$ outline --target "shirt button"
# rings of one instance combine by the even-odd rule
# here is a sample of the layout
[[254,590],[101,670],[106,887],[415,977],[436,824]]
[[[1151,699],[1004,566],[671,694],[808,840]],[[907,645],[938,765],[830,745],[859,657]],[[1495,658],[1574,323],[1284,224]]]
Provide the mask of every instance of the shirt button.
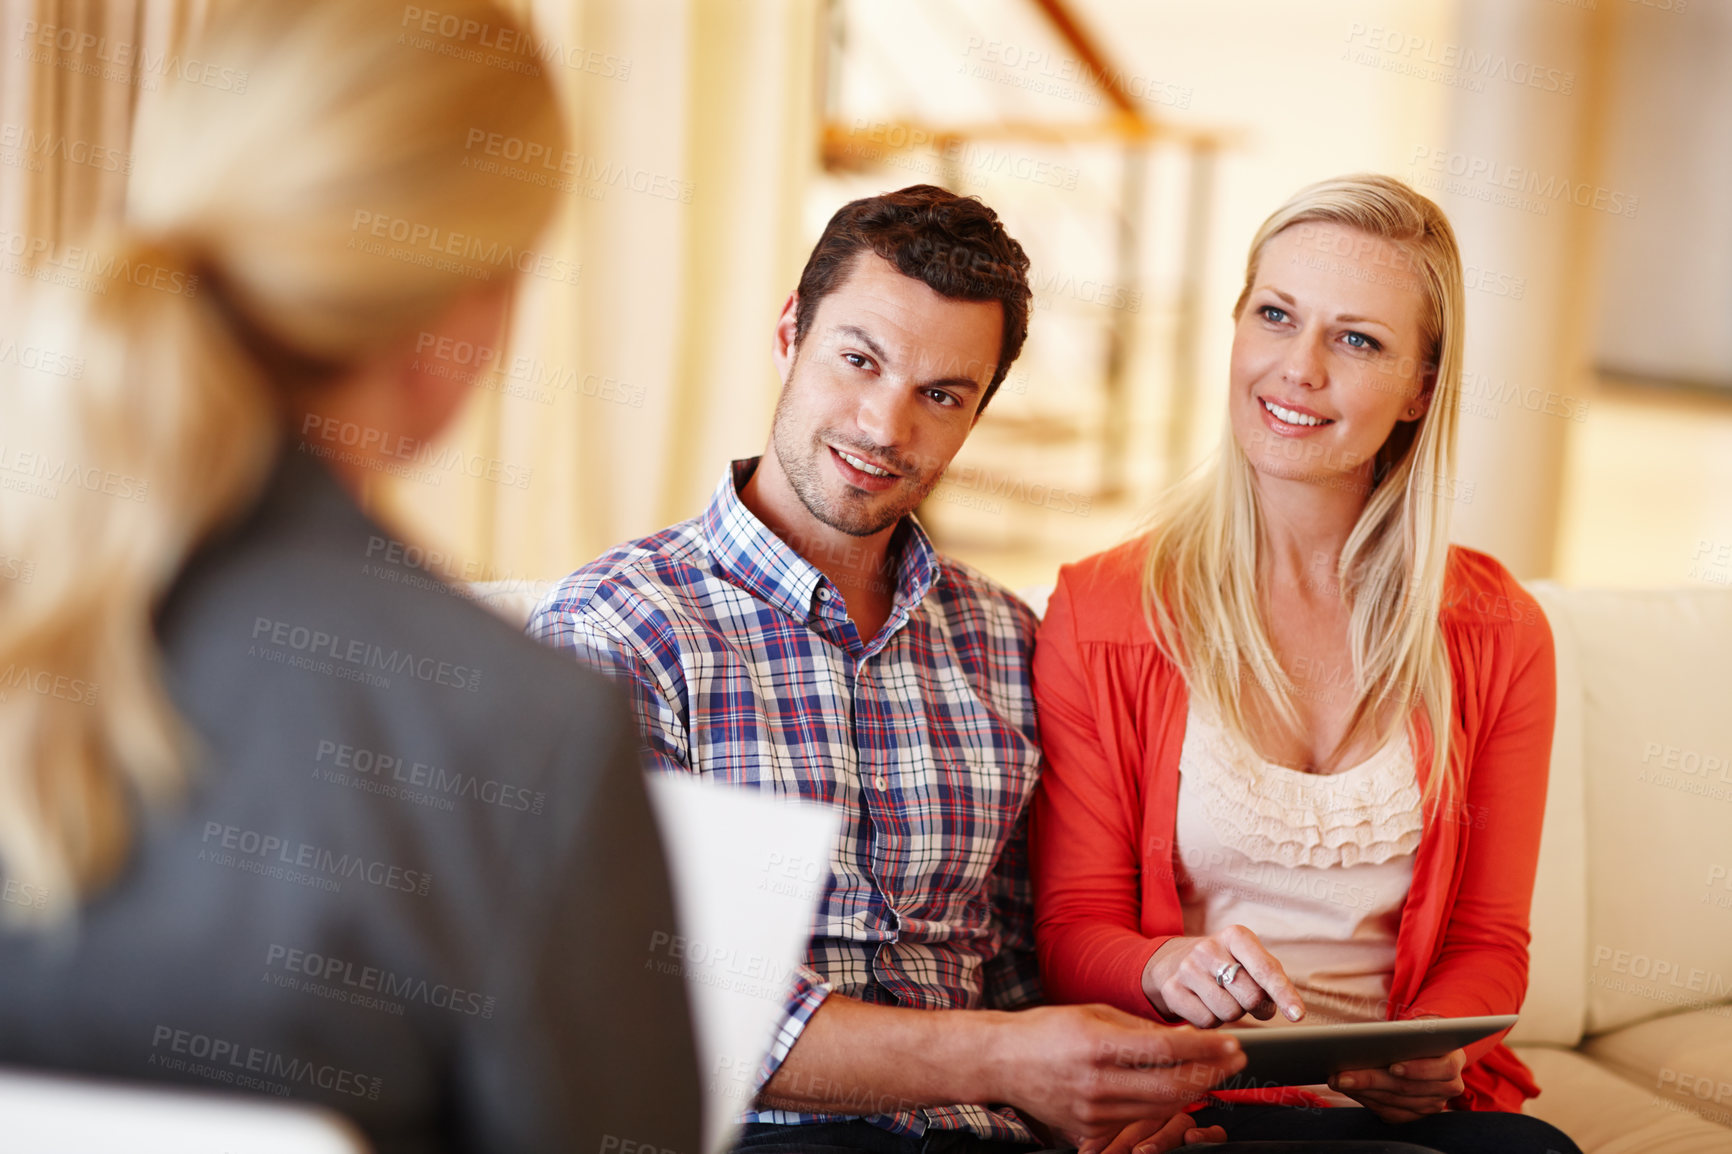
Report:
[[886,790],[886,780],[883,775],[879,775],[874,778],[874,784],[875,788],[881,791]]
[[830,600],[831,594],[830,590],[826,587],[818,587],[817,594],[819,600],[826,601]]

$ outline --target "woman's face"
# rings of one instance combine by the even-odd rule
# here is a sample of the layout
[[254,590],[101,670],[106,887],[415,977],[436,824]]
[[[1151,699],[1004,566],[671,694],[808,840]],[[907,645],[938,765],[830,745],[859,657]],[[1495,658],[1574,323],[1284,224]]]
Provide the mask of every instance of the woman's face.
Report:
[[1423,371],[1420,326],[1426,303],[1416,263],[1398,246],[1350,227],[1309,221],[1289,227],[1266,242],[1250,291],[1237,318],[1230,367],[1230,415],[1235,438],[1259,475],[1368,490],[1372,460],[1398,422],[1418,419],[1428,401],[1428,383]]

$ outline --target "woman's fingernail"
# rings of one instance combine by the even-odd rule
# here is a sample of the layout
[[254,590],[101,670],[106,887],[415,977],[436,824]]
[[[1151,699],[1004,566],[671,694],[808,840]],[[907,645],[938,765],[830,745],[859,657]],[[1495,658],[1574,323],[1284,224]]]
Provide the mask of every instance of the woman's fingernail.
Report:
[[1390,1067],[1391,1072],[1398,1077],[1405,1077],[1405,1069],[1404,1065],[1397,1063]]
[[1302,1011],[1298,1005],[1289,1005],[1286,1009],[1285,1013],[1290,1020],[1297,1021],[1301,1017]]
[[1351,1075],[1341,1075],[1338,1080],[1339,1088],[1346,1089],[1352,1088],[1356,1085],[1356,1081]]

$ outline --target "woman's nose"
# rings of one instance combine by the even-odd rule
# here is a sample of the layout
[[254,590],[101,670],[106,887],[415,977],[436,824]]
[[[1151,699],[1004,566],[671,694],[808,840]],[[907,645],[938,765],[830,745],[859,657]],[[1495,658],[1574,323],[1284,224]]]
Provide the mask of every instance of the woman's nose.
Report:
[[1283,366],[1283,379],[1287,383],[1310,389],[1320,387],[1325,379],[1324,359],[1320,346],[1321,336],[1302,332],[1296,337],[1288,348],[1286,360]]

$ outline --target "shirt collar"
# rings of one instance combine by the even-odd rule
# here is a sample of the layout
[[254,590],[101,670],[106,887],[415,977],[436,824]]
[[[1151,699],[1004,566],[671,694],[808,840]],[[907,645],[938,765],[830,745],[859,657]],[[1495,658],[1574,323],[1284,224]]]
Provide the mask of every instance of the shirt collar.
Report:
[[[759,464],[759,457],[734,460],[719,482],[700,520],[704,538],[718,567],[730,580],[796,619],[807,620],[816,615],[844,615],[835,587],[819,570],[774,533],[740,500],[739,491]],[[896,591],[890,624],[897,628],[930,590],[939,572],[937,553],[916,517],[906,516],[892,542],[900,541]]]

